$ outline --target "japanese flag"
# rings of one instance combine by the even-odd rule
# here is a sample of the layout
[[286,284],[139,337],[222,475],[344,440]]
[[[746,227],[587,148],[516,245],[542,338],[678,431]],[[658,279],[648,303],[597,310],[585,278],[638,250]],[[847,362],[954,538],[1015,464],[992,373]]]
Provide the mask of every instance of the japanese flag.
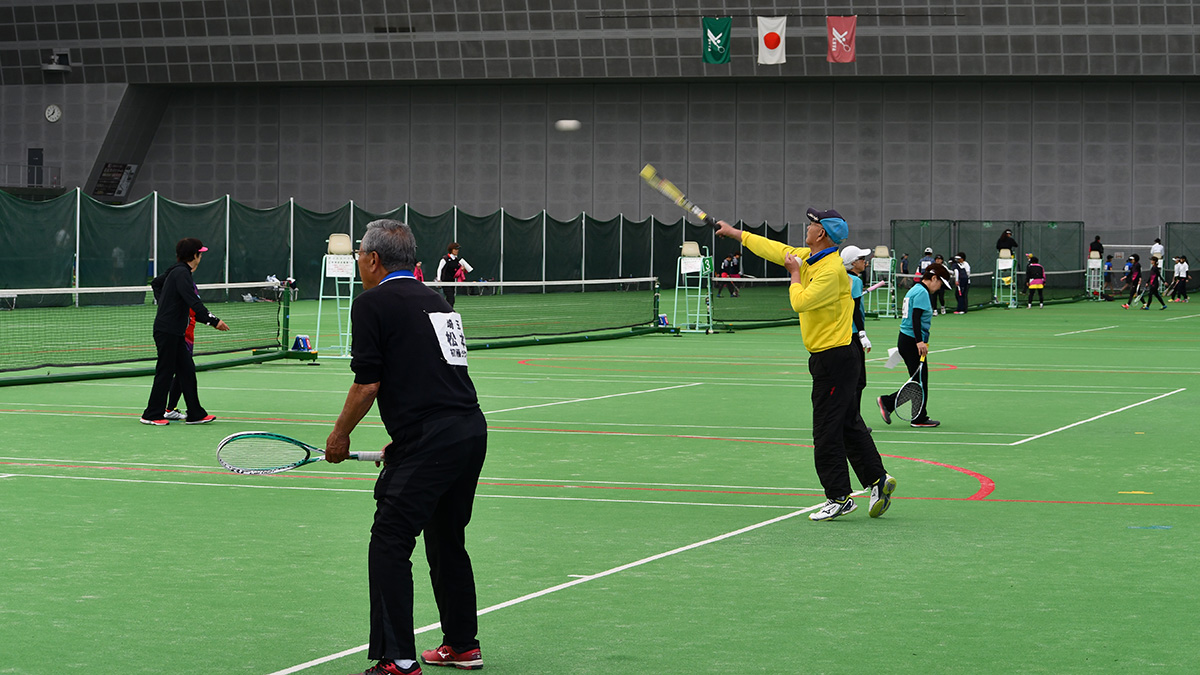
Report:
[[785,36],[786,32],[786,16],[782,17],[758,17],[758,33],[759,37],[758,54],[758,64],[782,64],[786,62]]

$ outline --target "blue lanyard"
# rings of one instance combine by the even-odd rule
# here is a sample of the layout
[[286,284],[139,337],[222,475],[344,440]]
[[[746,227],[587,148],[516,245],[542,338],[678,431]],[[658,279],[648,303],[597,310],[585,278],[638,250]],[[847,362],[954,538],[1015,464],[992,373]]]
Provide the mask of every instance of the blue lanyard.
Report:
[[381,284],[395,278],[402,277],[415,278],[414,272],[410,270],[397,270],[386,275],[379,283]]
[[837,247],[833,246],[818,252],[814,254],[804,261],[808,265],[813,265],[824,257],[831,253],[836,252]]

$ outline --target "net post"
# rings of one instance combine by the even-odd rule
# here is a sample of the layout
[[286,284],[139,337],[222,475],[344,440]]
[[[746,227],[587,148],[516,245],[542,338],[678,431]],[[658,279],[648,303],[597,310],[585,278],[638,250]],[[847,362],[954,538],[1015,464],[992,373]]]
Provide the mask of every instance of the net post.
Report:
[[158,193],[157,190],[152,193],[153,197],[152,202],[152,249],[151,253],[152,263],[152,276],[157,277],[158,273]]
[[653,289],[654,293],[653,298],[652,321],[652,325],[657,325],[659,320],[660,308],[660,285],[656,276],[653,283]]
[[[81,188],[77,186],[76,190],[75,211],[75,225],[74,286],[77,290],[80,285],[81,274],[80,255],[80,238],[81,234],[80,201]],[[75,307],[79,307],[79,295],[75,294],[73,299]]]
[[282,287],[280,324],[281,338],[280,349],[286,353],[289,349],[290,310],[291,298],[291,288],[286,285]]
[[289,249],[288,274],[289,278],[295,278],[294,262],[295,252],[294,229],[294,197],[289,197],[289,211],[288,234]]
[[224,246],[224,283],[230,283],[229,273],[230,243],[230,219],[231,197],[227,192],[225,201],[224,226],[224,233],[225,237]]

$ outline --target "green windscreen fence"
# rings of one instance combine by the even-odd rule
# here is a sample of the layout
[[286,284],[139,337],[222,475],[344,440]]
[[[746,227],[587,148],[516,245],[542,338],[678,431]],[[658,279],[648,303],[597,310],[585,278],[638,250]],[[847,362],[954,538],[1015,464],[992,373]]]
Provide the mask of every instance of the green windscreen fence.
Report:
[[1080,221],[936,220],[892,220],[892,246],[896,256],[909,253],[910,271],[914,272],[926,246],[949,262],[960,251],[971,266],[973,290],[970,297],[983,305],[991,304],[991,299],[982,290],[992,286],[998,258],[997,243],[1006,230],[1011,230],[1018,246],[1013,252],[1015,274],[1011,277],[1022,303],[1027,297],[1026,271],[1029,264],[1029,256],[1036,256],[1047,273],[1043,294],[1047,300],[1066,300],[1086,297],[1086,247],[1084,241],[1084,223]]
[[583,226],[583,214],[565,222],[546,216],[546,244],[545,248],[546,270],[545,280],[571,280],[583,278],[582,273],[584,233]]
[[652,246],[651,231],[651,217],[637,221],[626,218],[621,222],[621,278],[651,276],[651,250]]
[[[99,202],[85,195],[80,200],[80,246],[79,287],[144,286],[152,274],[153,199],[149,196],[125,205],[110,205]],[[114,305],[125,304],[139,299],[138,293],[104,293],[78,296],[78,305]]]
[[503,221],[505,252],[503,281],[536,281],[542,279],[543,267],[544,220],[541,215],[523,219],[505,212]]
[[[762,258],[753,253],[749,249],[745,249],[742,257],[741,274],[748,276],[762,278],[768,277],[768,263]],[[754,225],[740,221],[736,225],[741,229],[759,236],[766,236],[767,227],[765,223]],[[717,271],[719,272],[719,265]]]
[[[1165,263],[1164,272],[1170,280],[1174,278],[1174,264],[1173,257],[1178,256],[1186,256],[1189,268],[1189,276],[1194,280],[1186,286],[1189,290],[1196,288],[1198,284],[1196,279],[1200,278],[1200,253],[1200,223],[1188,222],[1166,222],[1165,242],[1167,259]],[[1120,265],[1114,265],[1118,270]]]
[[[152,276],[152,264],[161,272],[174,262],[174,244],[182,237],[199,237],[209,248],[195,276],[199,283],[241,283],[293,276],[299,298],[317,298],[324,273],[321,265],[331,233],[349,233],[356,247],[369,222],[382,218],[400,220],[412,227],[426,279],[433,282],[438,264],[452,241],[460,244],[462,257],[472,265],[467,281],[556,281],[658,277],[664,290],[674,288],[679,249],[686,240],[696,242],[712,256],[718,267],[725,255],[742,252],[741,271],[747,278],[783,278],[784,269],[743,249],[737,241],[716,238],[710,227],[688,220],[629,219],[621,215],[603,220],[584,213],[569,219],[551,218],[545,211],[523,218],[503,210],[483,215],[468,214],[454,207],[438,214],[425,214],[407,205],[376,213],[352,202],[328,213],[309,210],[292,201],[267,209],[251,208],[226,197],[203,204],[179,204],[156,194],[124,206],[105,205],[77,192],[47,201],[31,202],[0,193],[0,289],[141,286]],[[897,256],[908,253],[912,269],[927,246],[951,260],[954,253],[964,252],[973,269],[976,290],[995,272],[996,241],[1006,228],[1018,239],[1016,280],[1023,285],[1026,252],[1037,254],[1049,273],[1051,293],[1064,298],[1083,292],[1085,274],[1083,223],[1075,221],[926,220],[891,220],[892,248]],[[775,241],[798,244],[804,236],[788,223],[737,223],[738,227]],[[1196,224],[1169,223],[1167,236],[1176,250],[1191,251]],[[85,299],[55,294],[41,299],[47,303],[108,303],[123,300],[96,294]]]
[[676,276],[677,264],[683,241],[683,219],[672,222],[665,222],[652,218],[653,246],[651,276],[658,276],[662,289],[673,289],[677,282]]
[[[1015,233],[1019,230],[1017,221],[998,220],[994,221],[972,220],[956,220],[957,238],[953,250],[939,250],[935,248],[935,252],[947,255],[947,259],[959,252],[963,252],[974,273],[990,272],[994,270],[997,257],[997,241],[1007,229]],[[920,254],[914,257],[910,252],[910,260],[919,260]],[[1019,246],[1014,255],[1019,255],[1022,250]]]
[[583,226],[583,246],[584,250],[582,270],[582,278],[608,279],[621,277],[621,217],[604,220],[598,220],[585,214]]
[[[460,244],[460,257],[473,267],[467,277],[467,281],[496,280],[501,278],[502,260],[508,257],[508,241],[502,242],[502,217],[500,211],[484,216],[474,216],[459,211],[457,215],[456,239]],[[514,253],[529,253],[521,246]],[[535,250],[540,263],[540,245]],[[439,253],[443,256],[446,252],[444,246]],[[432,269],[436,272],[436,260]]]
[[187,237],[198,238],[210,250],[202,256],[202,261],[193,274],[196,284],[220,283],[224,281],[225,273],[224,262],[228,254],[226,238],[226,199],[220,199],[204,204],[181,204],[159,197],[157,217],[158,221],[157,270],[160,275],[176,262],[175,245],[181,239]]
[[1021,264],[1028,264],[1029,256],[1036,257],[1047,273],[1044,295],[1048,299],[1063,299],[1086,295],[1086,281],[1085,261],[1087,255],[1083,221],[1021,221],[1016,231],[1020,254],[1016,256]]
[[924,255],[925,248],[932,248],[935,254],[953,254],[952,233],[953,220],[891,220],[892,248],[897,259],[904,254],[909,254],[910,268],[915,274],[916,262]]
[[[455,241],[455,209],[451,209],[437,215],[429,215],[423,214],[410,207],[407,210],[407,223],[412,230],[417,243],[418,259],[422,264],[426,281],[434,281],[439,261],[446,254],[448,245]],[[469,263],[471,258],[467,257]]]
[[270,275],[282,280],[291,275],[290,206],[286,204],[268,209],[256,209],[231,201],[229,206],[228,281],[232,283],[258,281],[263,281]]
[[317,298],[320,294],[320,289],[323,271],[321,265],[323,258],[327,253],[329,236],[333,233],[350,233],[350,208],[349,204],[330,212],[311,211],[298,205],[293,206],[293,275],[297,281],[299,297],[308,299]]
[[48,201],[32,202],[17,198],[0,190],[0,288],[58,288],[72,286],[76,248],[76,193],[69,193]]

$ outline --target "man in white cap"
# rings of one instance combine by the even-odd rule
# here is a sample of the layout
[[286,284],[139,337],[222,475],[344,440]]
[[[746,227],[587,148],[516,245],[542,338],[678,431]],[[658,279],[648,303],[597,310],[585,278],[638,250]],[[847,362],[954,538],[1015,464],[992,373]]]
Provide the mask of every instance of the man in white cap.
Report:
[[869,515],[876,518],[888,510],[897,481],[887,473],[858,406],[857,387],[862,364],[852,345],[857,339],[852,330],[853,304],[850,281],[836,247],[848,236],[848,224],[835,210],[821,211],[809,208],[804,247],[794,247],[737,229],[722,220],[718,224],[717,235],[736,239],[761,258],[784,266],[790,277],[789,295],[792,308],[798,313],[803,343],[810,353],[808,365],[812,380],[813,431],[814,461],[827,501],[808,517],[815,521],[830,520],[850,513],[857,508],[852,498],[847,460],[863,486],[870,488]]
[[918,265],[915,276],[920,277],[923,272],[935,261],[932,247],[926,247],[924,251],[924,256],[918,261]]

